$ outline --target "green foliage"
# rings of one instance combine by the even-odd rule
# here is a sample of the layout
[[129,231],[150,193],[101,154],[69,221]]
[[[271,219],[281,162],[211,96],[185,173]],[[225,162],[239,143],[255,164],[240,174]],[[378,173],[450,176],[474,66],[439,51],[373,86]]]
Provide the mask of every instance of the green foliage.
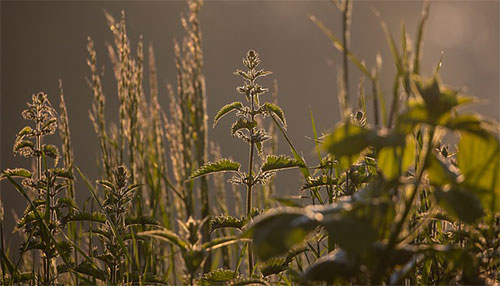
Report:
[[[105,119],[105,99],[93,41],[88,42],[90,80],[93,102],[90,117],[97,135],[100,152],[98,166],[101,179],[94,184],[76,167],[91,197],[82,204],[75,201],[74,164],[67,112],[61,87],[60,117],[44,93],[34,94],[21,116],[33,122],[17,132],[13,147],[14,154],[33,159],[32,169],[16,168],[2,170],[0,181],[7,180],[26,201],[26,210],[17,220],[15,229],[22,244],[16,257],[4,244],[3,209],[0,204],[0,285],[60,285],[276,285],[350,284],[355,285],[496,285],[500,276],[500,155],[499,124],[473,113],[462,113],[460,107],[475,100],[444,85],[439,76],[440,60],[432,77],[419,74],[424,28],[429,10],[428,0],[424,2],[414,49],[409,47],[410,37],[403,24],[399,43],[376,10],[396,68],[388,119],[385,111],[384,90],[379,81],[382,60],[378,55],[372,71],[349,47],[349,29],[353,0],[334,1],[342,17],[342,37],[337,37],[313,15],[310,19],[323,31],[343,57],[343,68],[338,74],[338,93],[341,121],[324,136],[319,136],[311,111],[312,134],[318,162],[312,167],[307,165],[287,134],[285,112],[276,104],[276,86],[272,101],[261,100],[268,91],[259,81],[272,73],[260,68],[261,60],[257,52],[250,49],[243,60],[244,70],[235,70],[244,82],[235,90],[246,99],[224,105],[215,115],[213,125],[233,111],[236,118],[230,129],[232,136],[248,144],[248,167],[243,170],[240,163],[223,158],[218,146],[210,146],[213,162],[209,162],[205,84],[199,15],[201,0],[188,0],[189,16],[181,20],[187,35],[180,44],[175,41],[174,48],[178,89],[168,86],[170,112],[163,112],[158,99],[157,74],[153,47],[149,47],[149,99],[143,85],[144,59],[142,38],[138,41],[135,55],[129,41],[123,13],[119,21],[106,14],[114,42],[108,48],[117,87],[119,121],[110,127]],[[304,179],[295,196],[282,198],[273,197],[275,173],[290,168],[298,168]],[[349,62],[361,71],[356,106],[349,97]],[[294,157],[276,155],[278,131],[285,139]],[[58,126],[63,148],[46,143],[45,137],[54,134]],[[372,95],[364,95],[364,76],[371,82]],[[223,172],[233,172],[230,191],[225,184]],[[366,108],[365,97],[373,100],[373,120]],[[246,188],[246,198],[242,199],[238,184]],[[229,197],[235,201],[232,206],[226,202]],[[276,201],[286,207],[275,207]]]
[[193,173],[191,175],[189,179],[194,179],[198,177],[207,175],[208,174],[220,172],[230,172],[228,171],[238,172],[240,167],[240,164],[231,160],[227,159],[221,159],[217,161],[212,163],[211,162],[207,163],[204,165],[199,169]]

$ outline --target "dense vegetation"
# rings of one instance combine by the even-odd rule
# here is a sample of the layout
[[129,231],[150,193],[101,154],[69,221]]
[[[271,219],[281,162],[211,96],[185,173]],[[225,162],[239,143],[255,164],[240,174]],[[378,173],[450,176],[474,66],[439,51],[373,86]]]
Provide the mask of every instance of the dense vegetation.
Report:
[[[168,86],[169,108],[165,112],[160,106],[153,46],[149,46],[145,60],[142,37],[134,53],[127,34],[124,13],[119,21],[106,14],[114,40],[108,47],[119,98],[119,121],[113,124],[105,118],[105,98],[93,40],[88,41],[89,86],[94,97],[90,118],[98,138],[100,179],[91,181],[74,163],[68,119],[62,87],[58,113],[43,92],[34,95],[21,115],[31,123],[17,133],[13,149],[14,153],[33,160],[33,169],[15,168],[3,170],[0,179],[8,181],[27,202],[25,213],[17,220],[16,230],[22,241],[19,252],[4,245],[3,217],[0,238],[1,285],[147,285],[156,284],[221,285],[274,284],[278,285],[315,284],[420,284],[498,284],[500,279],[500,156],[499,125],[476,114],[461,112],[459,108],[475,100],[444,85],[439,78],[440,62],[431,76],[420,75],[420,58],[429,3],[424,2],[414,46],[403,26],[399,47],[377,11],[396,65],[392,98],[387,110],[379,79],[381,60],[371,69],[349,49],[349,28],[352,0],[334,1],[342,15],[343,34],[339,39],[315,17],[310,17],[343,56],[343,65],[338,74],[338,92],[341,120],[329,134],[319,137],[311,114],[311,122],[318,162],[306,163],[287,135],[285,113],[277,104],[277,87],[270,97],[267,89],[259,84],[259,79],[272,73],[260,68],[262,58],[252,49],[243,58],[243,69],[235,71],[244,81],[236,90],[239,95],[214,116],[213,126],[233,113],[236,118],[230,130],[231,135],[248,143],[248,161],[239,163],[221,156],[220,148],[208,139],[208,121],[199,12],[202,1],[188,0],[189,16],[181,20],[187,36],[174,46],[178,86]],[[300,201],[273,197],[275,186],[273,178],[279,170],[294,168],[303,176]],[[349,94],[349,66],[362,71],[356,98]],[[290,156],[276,154],[278,138],[284,138],[290,147]],[[58,131],[63,146],[46,145],[43,140]],[[147,62],[150,91],[144,91],[143,75]],[[447,133],[456,139],[456,149],[442,142]],[[84,191],[90,198],[78,206],[74,197]],[[366,110],[365,99],[373,100],[373,111]],[[77,178],[86,184],[86,190],[75,186]],[[365,80],[372,91],[365,94]],[[233,174],[226,185],[226,172]],[[246,197],[240,197],[240,187],[246,192]]]

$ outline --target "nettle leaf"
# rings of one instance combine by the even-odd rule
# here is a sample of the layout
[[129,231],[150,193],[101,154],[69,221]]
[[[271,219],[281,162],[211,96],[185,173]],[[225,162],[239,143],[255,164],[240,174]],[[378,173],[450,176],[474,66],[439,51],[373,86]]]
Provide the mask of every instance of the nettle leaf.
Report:
[[253,240],[253,248],[257,256],[264,260],[277,256],[285,254],[295,245],[303,241],[306,236],[316,228],[319,224],[318,220],[314,213],[305,209],[299,208],[294,208],[285,207],[274,209],[260,216],[256,217],[255,221],[244,236],[252,236]]
[[297,167],[305,167],[304,163],[295,159],[293,159],[287,156],[283,155],[278,156],[274,155],[268,155],[264,163],[261,167],[261,172],[266,172],[285,169]]
[[64,220],[69,221],[85,221],[90,222],[90,221],[94,222],[105,223],[106,221],[106,216],[103,214],[99,212],[91,212],[93,213],[85,212],[79,212],[71,215],[67,218]]
[[322,147],[340,161],[340,165],[344,169],[359,160],[362,151],[366,149],[377,135],[375,131],[347,122],[339,124],[331,134],[326,137]]
[[258,124],[254,121],[251,121],[246,119],[240,118],[233,124],[231,128],[231,133],[233,137],[234,135],[242,129],[246,129],[250,131],[251,129],[256,127],[257,125]]
[[155,226],[161,225],[155,219],[155,218],[148,216],[136,216],[132,217],[126,217],[125,219],[125,223],[127,226],[134,225],[157,225]]
[[241,109],[243,106],[244,105],[240,102],[234,102],[224,106],[219,110],[214,119],[213,127],[215,127],[218,121],[223,117],[232,111]]
[[455,184],[457,181],[458,175],[456,171],[453,171],[453,166],[443,158],[434,153],[432,153],[429,157],[428,163],[426,169],[429,179],[430,183],[436,186],[440,186],[441,187],[447,184]]
[[222,215],[221,215],[214,218],[209,221],[209,231],[212,232],[217,229],[224,228],[235,228],[242,229],[246,222],[245,219],[241,218],[242,219],[230,216]]
[[307,182],[302,186],[301,190],[304,190],[317,187],[326,186],[336,185],[337,183],[337,179],[327,175],[322,175],[316,178],[308,177]]
[[380,149],[377,155],[378,162],[378,166],[384,176],[388,181],[393,180],[399,178],[403,174],[414,164],[415,156],[415,141],[412,135],[406,136],[405,144],[401,146],[396,146],[384,147]]
[[356,275],[360,270],[357,268],[355,263],[343,249],[338,248],[327,255],[320,258],[308,269],[305,272],[302,276],[306,281],[325,281],[330,284],[337,283],[348,283],[350,278]]
[[208,286],[213,285],[221,285],[222,282],[228,282],[236,278],[241,278],[241,275],[233,270],[225,269],[219,268],[221,269],[216,269],[204,274],[200,279],[198,284],[200,285],[204,285]]
[[17,137],[19,138],[26,137],[24,136],[30,137],[34,136],[34,131],[30,126],[26,126],[18,132]]
[[458,145],[457,160],[457,165],[464,177],[463,185],[468,189],[475,192],[479,195],[484,206],[492,207],[492,211],[500,210],[500,204],[497,202],[500,197],[500,143],[498,139],[495,135],[489,134],[482,136],[468,132],[461,132],[461,138]]
[[30,172],[29,170],[22,168],[17,168],[13,169],[8,169],[4,170],[2,174],[0,174],[0,181],[7,178],[8,175],[8,177],[17,178],[31,178],[32,176],[31,170]]
[[288,267],[285,258],[272,258],[265,262],[266,263],[260,267],[260,270],[263,276],[266,277],[274,274],[278,274],[288,269]]
[[224,158],[221,159],[215,162],[211,162],[207,163],[201,167],[193,173],[191,175],[188,180],[191,180],[201,176],[204,176],[208,174],[222,172],[228,172],[230,171],[235,172],[239,171],[240,165],[240,164],[231,160]]
[[366,251],[375,240],[376,238],[376,233],[375,231],[368,222],[353,217],[343,216],[339,214],[336,214],[323,221],[322,224],[327,230],[330,238],[331,238],[342,248],[348,252],[358,254]]
[[59,156],[59,151],[57,147],[57,146],[51,144],[47,144],[42,146],[42,150],[45,155],[53,159],[57,159]]
[[59,178],[61,178],[73,180],[74,178],[74,176],[71,171],[70,171],[66,169],[58,168],[54,168],[53,171],[55,175]]
[[27,156],[25,157],[31,156],[34,152],[34,143],[30,141],[26,140],[16,140],[15,144],[14,145],[13,150],[15,153],[19,153],[23,156]]
[[274,115],[277,116],[280,121],[285,128],[286,126],[286,119],[283,110],[278,106],[272,103],[266,102],[262,107],[263,111],[270,116]]
[[457,218],[466,223],[474,223],[479,219],[485,214],[483,208],[479,199],[475,194],[466,189],[462,187],[457,186],[450,188],[444,189],[438,188],[433,192],[436,199],[440,207],[444,209],[451,215]]
[[252,135],[250,139],[250,140],[256,144],[265,142],[271,138],[269,134],[263,129],[257,129]]
[[472,98],[458,95],[458,91],[442,86],[439,80],[436,76],[431,78],[425,79],[415,75],[414,80],[418,93],[423,97],[428,114],[430,120],[435,123],[444,115],[451,111],[451,109],[459,105],[472,102]]

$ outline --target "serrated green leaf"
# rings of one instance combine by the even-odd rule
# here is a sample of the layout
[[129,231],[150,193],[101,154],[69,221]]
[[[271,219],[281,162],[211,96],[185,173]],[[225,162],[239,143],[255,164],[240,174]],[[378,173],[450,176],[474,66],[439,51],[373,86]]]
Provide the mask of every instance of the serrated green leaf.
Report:
[[212,232],[217,229],[224,228],[236,228],[240,229],[245,225],[245,221],[242,217],[241,219],[235,217],[223,215],[220,215],[210,220],[209,225],[209,231]]
[[441,187],[447,184],[455,184],[459,175],[450,168],[453,168],[449,162],[445,162],[443,158],[439,157],[433,152],[429,157],[427,167],[426,165],[426,170],[431,184]]
[[219,268],[221,269],[216,269],[204,274],[200,279],[198,284],[201,285],[207,286],[216,285],[221,285],[222,282],[228,282],[240,276],[240,274],[232,270]]
[[240,118],[233,124],[231,128],[231,132],[232,136],[235,136],[236,132],[237,132],[242,129],[246,129],[250,131],[253,128],[257,126],[257,123],[254,121],[250,121],[246,119]]
[[304,190],[317,187],[326,186],[336,185],[337,183],[337,179],[327,175],[322,175],[320,176],[315,178],[309,177],[305,184],[302,186],[301,190]]
[[283,111],[279,106],[272,103],[267,102],[262,106],[263,110],[271,116],[274,114],[274,115],[278,117],[278,118],[282,124],[282,125],[286,127],[286,119]]
[[31,170],[30,172],[29,170],[22,168],[17,168],[13,169],[8,169],[4,170],[2,174],[0,176],[0,181],[7,178],[7,176],[9,176],[13,178],[31,178],[32,176]]
[[239,171],[240,165],[240,164],[231,160],[224,158],[221,159],[215,162],[211,162],[207,163],[194,172],[193,172],[189,178],[189,180],[191,180],[201,176],[204,176],[208,174],[222,172],[231,172],[229,171],[235,172]]
[[243,106],[244,105],[240,102],[234,102],[224,106],[219,110],[214,119],[213,127],[215,127],[215,126],[219,120],[230,112],[232,111],[241,109]]
[[284,271],[288,269],[288,267],[285,262],[285,258],[272,258],[265,262],[266,263],[260,267],[260,270],[263,276],[266,277],[270,275],[277,274]]
[[283,155],[275,156],[277,155],[268,155],[264,163],[261,167],[261,171],[264,172],[272,171],[291,168],[298,167],[305,167],[304,163],[295,159],[293,159],[287,156]]
[[132,217],[126,217],[125,219],[125,223],[127,226],[134,225],[156,225],[156,226],[160,225],[158,221],[155,220],[155,218],[148,216],[134,216]]
[[66,219],[66,221],[86,221],[90,222],[90,221],[94,222],[105,223],[106,221],[106,217],[104,214],[97,212],[90,213],[88,212],[79,212],[73,214]]

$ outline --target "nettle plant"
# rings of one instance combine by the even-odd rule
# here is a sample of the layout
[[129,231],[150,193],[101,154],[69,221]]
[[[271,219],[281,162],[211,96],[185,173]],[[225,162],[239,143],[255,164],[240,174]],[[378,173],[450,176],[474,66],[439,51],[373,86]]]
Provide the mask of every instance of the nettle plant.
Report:
[[[264,185],[280,170],[297,167],[305,167],[304,162],[282,155],[264,155],[263,148],[263,143],[271,138],[269,133],[258,124],[258,117],[263,118],[270,117],[283,127],[287,126],[283,110],[274,103],[266,102],[261,103],[260,96],[269,91],[258,83],[256,80],[272,73],[261,69],[257,69],[261,61],[257,52],[250,50],[243,60],[243,65],[249,70],[245,71],[238,70],[234,73],[244,79],[244,84],[236,89],[238,93],[244,95],[248,106],[238,101],[233,102],[224,106],[219,110],[214,119],[214,127],[220,119],[235,110],[237,119],[231,126],[231,135],[242,140],[248,144],[249,150],[248,168],[246,172],[240,170],[241,164],[225,158],[205,164],[191,175],[190,180],[210,174],[222,172],[232,172],[236,174],[228,181],[235,185],[246,185],[246,218],[238,218],[226,216],[221,216],[212,221],[212,230],[216,228],[231,227],[244,228],[244,224],[250,220],[252,216],[260,212],[252,209],[252,194],[256,185]],[[248,259],[249,275],[253,275],[253,257],[251,247],[248,247]],[[256,160],[255,151],[263,161],[260,167],[256,170]]]
[[[20,263],[12,263],[5,255],[2,260],[3,283],[22,283],[28,281],[33,281],[41,285],[52,285],[59,275],[68,271],[70,264],[70,255],[73,247],[70,242],[59,238],[67,224],[67,219],[77,207],[75,201],[70,196],[60,195],[62,191],[67,190],[73,179],[72,171],[65,168],[56,168],[60,156],[58,149],[55,145],[43,143],[45,137],[55,133],[58,125],[57,113],[50,103],[45,93],[41,92],[32,96],[32,100],[27,109],[22,112],[23,119],[32,121],[35,126],[26,126],[18,132],[13,149],[14,153],[27,158],[34,158],[33,171],[21,168],[3,170],[0,180],[8,179],[19,193],[26,199],[29,204],[23,215],[17,222],[16,228],[24,232],[23,237],[27,239],[21,243],[20,256],[32,250],[31,260],[35,260],[37,250],[42,262],[38,270],[32,269],[31,273],[27,272],[21,272],[18,268]],[[22,178],[22,184],[17,183],[14,178]],[[10,272],[10,279],[6,278],[6,272]],[[59,256],[65,263],[58,263]],[[52,165],[48,160],[52,159]]]

